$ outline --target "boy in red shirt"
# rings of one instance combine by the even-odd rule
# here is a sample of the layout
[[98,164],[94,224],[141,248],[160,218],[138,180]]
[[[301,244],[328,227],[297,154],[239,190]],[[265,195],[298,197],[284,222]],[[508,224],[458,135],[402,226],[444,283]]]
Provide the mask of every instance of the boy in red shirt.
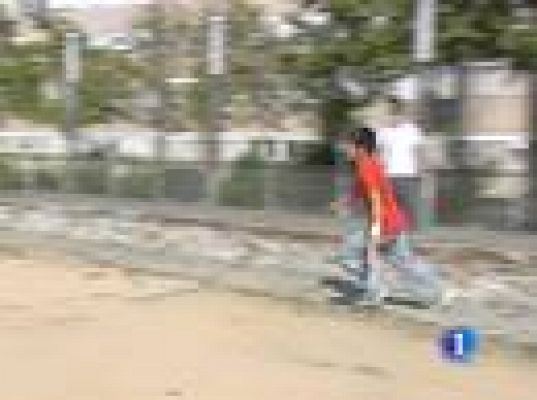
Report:
[[363,202],[367,213],[370,237],[376,241],[386,242],[391,241],[408,228],[407,219],[396,198],[390,181],[386,176],[376,148],[376,141],[375,132],[368,128],[361,128],[355,136],[354,144],[348,147],[347,151],[349,158],[353,160],[354,168],[354,196]]
[[353,135],[353,142],[346,147],[347,157],[353,162],[353,189],[349,200],[356,201],[365,212],[367,219],[367,234],[362,244],[364,252],[362,260],[356,260],[361,263],[365,262],[369,290],[375,292],[375,296],[382,296],[378,279],[379,275],[378,264],[375,259],[378,245],[387,245],[392,261],[402,255],[400,249],[402,234],[408,227],[407,219],[396,198],[391,183],[385,174],[383,166],[377,153],[375,132],[368,128],[362,128]]

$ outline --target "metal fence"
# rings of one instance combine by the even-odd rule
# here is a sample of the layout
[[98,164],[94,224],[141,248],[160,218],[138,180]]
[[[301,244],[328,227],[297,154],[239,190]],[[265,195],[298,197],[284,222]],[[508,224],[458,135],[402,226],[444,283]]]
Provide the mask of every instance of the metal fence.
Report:
[[202,156],[203,152],[195,149],[205,143],[185,143],[186,152],[177,152],[162,162],[151,157],[130,156],[114,151],[117,147],[107,146],[102,149],[73,155],[22,152],[0,153],[0,192],[33,196],[38,193],[95,196],[127,199],[141,199],[149,201],[161,199],[187,203],[202,203],[207,205],[237,207],[252,209],[269,209],[311,213],[329,213],[328,205],[333,197],[333,167],[325,165],[300,165],[301,153],[311,151],[312,142],[291,143],[287,141],[277,142],[270,140],[251,143],[245,147],[240,142],[222,149],[228,156],[226,161],[220,161],[215,168],[210,169]]
[[[186,160],[171,159],[161,162],[148,158],[125,157],[114,152],[92,152],[70,156],[32,153],[0,153],[0,191],[35,197],[45,193],[64,194],[128,199],[142,199],[148,201],[163,199],[185,203],[201,203],[217,207],[229,207],[316,214],[329,214],[329,205],[336,193],[334,177],[343,171],[329,162],[319,165],[312,165],[309,155],[322,153],[321,144],[295,143],[290,147],[287,161],[273,161],[270,157],[272,143],[258,143],[232,161],[221,161],[215,170],[208,170],[203,160]],[[455,226],[476,225],[491,229],[525,229],[528,219],[528,189],[530,177],[527,171],[527,148],[511,148],[505,143],[498,145],[498,141],[481,142],[477,146],[480,150],[475,154],[476,143],[460,145],[453,140],[434,145],[439,155],[426,171],[433,189],[430,198],[424,199],[432,212],[434,226]],[[458,155],[459,164],[453,165],[453,153]]]

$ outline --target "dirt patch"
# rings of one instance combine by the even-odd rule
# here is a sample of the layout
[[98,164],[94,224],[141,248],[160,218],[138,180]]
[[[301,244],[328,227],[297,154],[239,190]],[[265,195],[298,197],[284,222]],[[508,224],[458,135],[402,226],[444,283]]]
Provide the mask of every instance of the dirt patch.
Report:
[[[510,359],[493,352],[487,352],[474,364],[465,368],[446,364],[438,358],[435,346],[435,333],[414,332],[385,320],[341,313],[334,314],[322,308],[299,307],[293,302],[276,301],[269,296],[252,297],[252,293],[230,293],[201,287],[185,296],[160,296],[149,302],[129,301],[130,296],[175,289],[187,283],[167,283],[167,276],[131,275],[110,268],[101,274],[91,266],[71,265],[63,258],[23,262],[4,261],[0,285],[0,307],[3,313],[0,328],[0,368],[2,375],[0,398],[22,400],[67,400],[78,399],[133,400],[166,398],[193,399],[268,399],[439,399],[532,399],[537,387],[535,381],[536,365],[520,360]],[[114,296],[93,296],[100,291]]]

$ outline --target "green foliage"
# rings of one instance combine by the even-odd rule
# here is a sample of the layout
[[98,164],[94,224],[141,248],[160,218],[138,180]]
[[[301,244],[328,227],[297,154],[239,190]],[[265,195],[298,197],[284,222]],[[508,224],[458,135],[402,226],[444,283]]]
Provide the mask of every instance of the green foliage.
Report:
[[259,25],[260,21],[260,15],[258,10],[254,7],[241,0],[234,0],[231,4],[229,35],[230,53],[229,60],[233,94],[254,94],[258,89],[257,72],[260,67],[260,63],[264,54],[261,53],[264,42],[263,34]]
[[[295,21],[302,33],[281,46],[282,50],[279,54],[281,73],[294,74],[297,87],[307,91],[309,97],[315,99],[320,106],[320,115],[323,133],[329,137],[350,123],[348,113],[353,107],[360,106],[383,92],[384,84],[412,70],[412,48],[413,26],[416,1],[408,0],[330,0],[329,5],[331,20],[327,27],[310,27],[299,21]],[[440,65],[455,65],[463,61],[486,60],[505,58],[512,60],[515,67],[535,70],[537,53],[537,23],[517,16],[511,0],[441,0],[438,7],[437,58],[435,62]],[[367,85],[371,90],[365,99],[356,99],[335,89],[334,80],[341,67],[349,69],[355,79]]]
[[[147,6],[146,11],[135,24],[135,30],[138,34],[135,53],[142,71],[139,81],[139,91],[155,94],[159,97],[160,106],[157,112],[152,113],[151,123],[160,129],[177,131],[184,130],[204,130],[207,117],[208,101],[206,71],[205,31],[200,16],[192,13],[169,13],[160,3],[153,3]],[[185,83],[180,86],[169,85],[167,78],[197,78],[197,83]]]
[[[412,34],[416,0],[329,0],[330,23],[323,26],[308,25],[298,17],[290,21],[300,32],[287,40],[268,37],[261,22],[260,10],[244,0],[233,0],[230,5],[229,80],[231,101],[241,98],[248,104],[264,109],[266,105],[258,103],[262,92],[278,90],[268,82],[268,75],[286,77],[285,85],[292,83],[291,92],[303,94],[291,101],[296,109],[308,109],[319,113],[323,134],[331,136],[350,124],[349,113],[382,93],[386,83],[412,70]],[[183,118],[198,121],[192,128],[203,130],[208,119],[209,90],[206,72],[206,26],[199,18],[170,15],[154,6],[137,25],[138,29],[151,31],[153,36],[140,44],[136,58],[122,52],[85,49],[83,53],[83,71],[79,91],[79,124],[84,125],[104,122],[113,117],[131,119],[129,101],[134,93],[133,84],[142,82],[143,88],[161,90],[165,96],[170,95],[164,90],[165,64],[177,67],[169,49],[183,41],[190,50],[181,59],[186,62],[185,70],[200,80],[185,89],[183,109],[175,110],[171,101],[163,115],[169,119],[175,111],[181,111]],[[516,68],[536,70],[537,38],[535,16],[523,17],[515,13],[512,0],[441,0],[438,4],[437,65],[454,65],[464,61],[510,58]],[[63,112],[65,105],[63,99],[47,99],[43,94],[43,84],[49,81],[61,87],[65,31],[74,28],[67,20],[51,20],[44,29],[49,37],[48,41],[15,45],[11,39],[13,25],[0,10],[0,97],[2,110],[19,117],[60,125],[64,118]],[[340,89],[336,78],[344,67],[350,78],[368,86],[371,90],[365,98],[357,98]],[[155,46],[156,37],[162,39],[165,45]]]
[[133,164],[129,165],[129,169],[126,175],[116,178],[115,182],[119,190],[119,194],[121,197],[132,198],[149,198],[155,195],[155,184],[158,178],[158,172],[154,165],[150,165],[142,163],[138,164]]
[[524,68],[531,68],[535,66],[535,59],[537,51],[537,28],[535,24],[518,16],[514,7],[515,2],[508,0],[471,0],[446,0],[439,2],[438,15],[438,64],[456,64],[462,61],[502,59],[511,59],[515,67]]
[[251,150],[234,163],[232,173],[229,179],[223,182],[220,188],[220,204],[227,206],[232,206],[254,208],[262,208],[264,203],[264,165],[263,161],[255,150]]
[[73,181],[72,191],[77,194],[82,194],[101,195],[106,194],[107,171],[107,167],[104,162],[88,161],[81,161],[72,163],[71,164],[68,171],[64,171],[65,173],[63,179],[68,179]]
[[305,165],[326,166],[334,166],[336,163],[336,159],[333,146],[330,142],[325,141],[321,143],[315,143],[315,145],[307,151],[303,160],[301,160],[301,164]]
[[[48,40],[35,42],[14,43],[10,38],[4,38],[0,66],[0,92],[3,110],[17,117],[41,123],[47,123],[60,126],[64,119],[64,99],[47,98],[44,92],[45,85],[49,84],[58,88],[60,95],[63,90],[63,56],[66,32],[74,27],[66,21],[54,20],[49,23],[47,28],[42,30]],[[130,96],[131,81],[140,75],[140,69],[128,55],[117,51],[85,49],[82,43],[81,59],[82,73],[79,88],[78,124],[83,125],[104,122],[111,116],[129,118],[126,101]]]
[[126,54],[112,50],[88,50],[84,53],[83,78],[79,88],[81,108],[79,117],[81,125],[87,125],[106,122],[110,117],[116,117],[128,120],[133,118],[130,111],[130,100],[133,94],[132,81],[140,77],[142,73],[141,68],[134,63]]
[[331,168],[326,166],[310,165],[282,165],[274,171],[273,196],[279,204],[285,205],[285,208],[300,212],[300,211],[315,210],[316,212],[328,210],[328,206],[333,197],[334,188],[333,190],[334,181]]
[[298,87],[306,91],[310,97],[319,101],[323,133],[327,136],[331,136],[350,125],[350,112],[354,107],[363,105],[370,101],[377,93],[371,90],[365,98],[354,98],[347,93],[341,92],[336,84],[337,73],[344,67],[352,73],[350,77],[373,89],[381,90],[384,84],[408,71],[410,67],[410,50],[412,11],[413,2],[409,0],[393,0],[389,1],[369,0],[331,0],[330,5],[331,20],[329,25],[319,28],[313,28],[297,22],[302,29],[302,34],[288,41],[280,55],[281,71],[290,71],[297,76],[296,83]]
[[[439,63],[450,64],[471,60],[511,59],[517,67],[531,68],[531,60],[535,61],[537,27],[533,21],[523,18],[517,14],[515,3],[523,3],[510,0],[474,0],[470,1],[457,0],[441,1],[438,11],[438,33]],[[535,5],[532,5],[533,10],[535,14]]]
[[23,188],[23,175],[20,169],[16,168],[13,164],[12,160],[8,157],[3,156],[0,160],[0,190],[19,190]]
[[40,168],[35,171],[35,185],[38,190],[53,191],[57,191],[61,189],[60,182],[60,177],[57,171],[54,171],[50,169],[44,169]]
[[195,123],[195,129],[202,132],[207,130],[207,122],[209,118],[209,101],[210,99],[208,85],[208,80],[206,74],[202,71],[200,71],[198,81],[190,89],[188,95],[188,100],[186,104],[186,113]]

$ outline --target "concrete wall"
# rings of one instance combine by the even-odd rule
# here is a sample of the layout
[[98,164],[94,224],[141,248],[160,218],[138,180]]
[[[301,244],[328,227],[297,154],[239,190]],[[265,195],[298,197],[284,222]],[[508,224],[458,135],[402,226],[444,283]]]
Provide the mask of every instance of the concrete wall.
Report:
[[508,134],[514,132],[529,132],[529,82],[527,74],[514,72],[507,69],[485,69],[477,68],[471,72],[469,77],[468,94],[464,108],[464,124],[466,132],[479,132],[491,134]]

